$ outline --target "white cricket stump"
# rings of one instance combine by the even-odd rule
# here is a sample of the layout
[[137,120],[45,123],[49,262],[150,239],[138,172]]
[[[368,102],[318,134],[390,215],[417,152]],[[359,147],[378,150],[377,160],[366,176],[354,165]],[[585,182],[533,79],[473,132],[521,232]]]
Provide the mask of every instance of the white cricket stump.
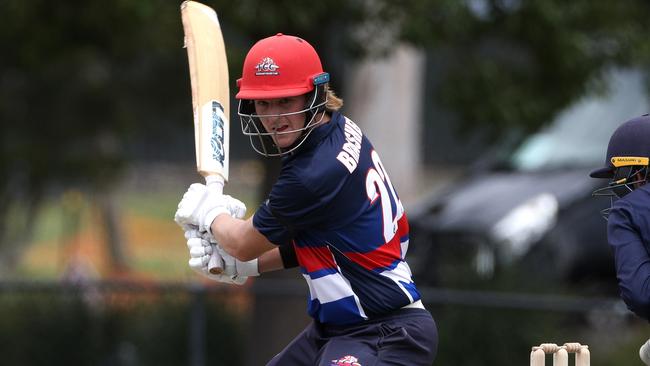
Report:
[[566,343],[562,346],[552,343],[544,343],[538,346],[532,347],[530,358],[530,366],[544,366],[547,353],[553,355],[553,366],[568,366],[569,353],[575,353],[575,366],[590,366],[590,353],[587,345],[583,345],[574,342],[572,343]]

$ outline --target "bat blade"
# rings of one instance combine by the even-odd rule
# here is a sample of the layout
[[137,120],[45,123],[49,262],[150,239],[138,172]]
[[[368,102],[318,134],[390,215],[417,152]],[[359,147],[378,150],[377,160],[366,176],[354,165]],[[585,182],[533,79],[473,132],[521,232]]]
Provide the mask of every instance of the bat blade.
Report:
[[[208,6],[194,1],[184,1],[181,5],[181,15],[184,33],[184,43],[188,56],[192,96],[192,104],[194,123],[196,162],[197,170],[205,179],[209,189],[222,193],[223,187],[228,180],[229,168],[229,134],[230,130],[229,117],[229,81],[226,51],[221,29],[216,12]],[[223,265],[218,256],[213,253],[208,266],[211,273],[216,274],[223,272]]]
[[225,45],[216,12],[211,8],[203,4],[193,1],[186,1],[181,4],[181,13],[185,37],[185,46],[187,50],[189,64],[192,93],[192,102],[194,117],[195,141],[197,171],[205,177],[214,176],[220,176],[225,183],[228,179],[229,151],[229,79]]

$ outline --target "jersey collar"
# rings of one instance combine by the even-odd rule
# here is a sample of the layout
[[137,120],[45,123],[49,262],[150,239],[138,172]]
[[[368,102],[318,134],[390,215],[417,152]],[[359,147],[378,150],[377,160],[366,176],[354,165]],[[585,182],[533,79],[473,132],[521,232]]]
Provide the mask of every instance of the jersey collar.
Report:
[[334,127],[340,123],[344,119],[340,112],[333,112],[329,122],[319,126],[313,129],[307,138],[300,147],[285,157],[289,158],[293,156],[312,149],[316,146],[327,136],[333,131]]

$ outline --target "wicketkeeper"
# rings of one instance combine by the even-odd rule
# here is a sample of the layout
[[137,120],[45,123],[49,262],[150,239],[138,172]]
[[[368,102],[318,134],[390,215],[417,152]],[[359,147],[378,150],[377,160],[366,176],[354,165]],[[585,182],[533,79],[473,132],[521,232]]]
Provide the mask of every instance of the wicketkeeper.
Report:
[[[650,187],[647,183],[650,154],[650,117],[646,114],[627,121],[618,127],[610,138],[607,150],[605,166],[590,173],[591,177],[609,179],[608,185],[593,192],[595,196],[609,196],[612,200],[611,207],[602,212],[608,221],[607,228],[608,241],[613,251],[620,295],[630,310],[646,320],[650,320]],[[650,349],[645,345],[640,349],[641,357],[646,364],[650,366]]]

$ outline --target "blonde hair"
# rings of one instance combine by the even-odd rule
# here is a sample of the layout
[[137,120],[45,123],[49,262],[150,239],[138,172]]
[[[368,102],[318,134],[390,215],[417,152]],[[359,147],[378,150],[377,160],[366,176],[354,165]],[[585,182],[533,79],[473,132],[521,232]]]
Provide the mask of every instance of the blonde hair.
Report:
[[339,98],[335,93],[330,87],[328,83],[325,87],[326,95],[326,104],[325,106],[327,111],[330,112],[338,111],[343,105],[343,99]]

